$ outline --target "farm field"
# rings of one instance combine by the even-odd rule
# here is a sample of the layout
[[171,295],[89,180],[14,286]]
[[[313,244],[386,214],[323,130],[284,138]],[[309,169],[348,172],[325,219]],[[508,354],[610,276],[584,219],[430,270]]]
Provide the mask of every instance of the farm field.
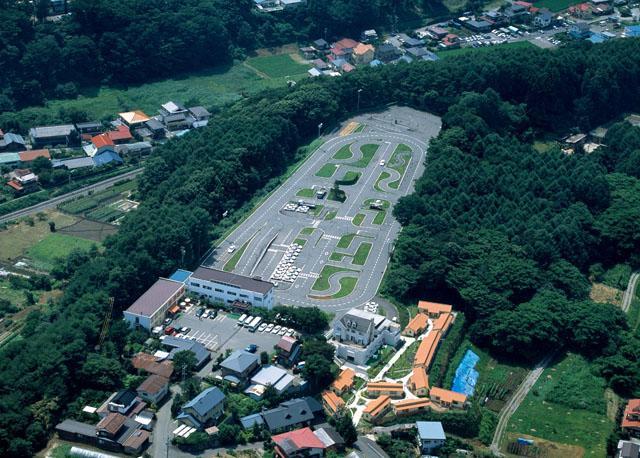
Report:
[[265,75],[270,78],[279,78],[283,77],[290,78],[299,75],[306,75],[307,70],[310,68],[310,65],[303,64],[294,60],[290,54],[278,54],[267,56],[251,57],[245,61],[245,65],[256,70],[260,73]]
[[106,223],[115,223],[129,211],[137,208],[137,202],[130,199],[134,194],[137,186],[136,180],[130,180],[103,191],[85,196],[79,198],[62,204],[58,207],[67,213],[85,217],[91,220]]
[[588,362],[580,356],[569,353],[557,363],[546,369],[510,420],[507,431],[519,434],[524,434],[563,444],[581,447],[586,457],[597,457],[606,456],[606,441],[613,428],[613,423],[607,416],[607,402],[605,398],[605,381],[592,373]]
[[53,266],[56,259],[65,257],[75,250],[88,250],[92,247],[97,245],[95,242],[64,234],[56,233],[51,233],[43,239],[27,250],[27,256],[32,259],[35,267],[45,270],[50,270]]
[[553,12],[557,12],[568,8],[568,7],[578,3],[580,3],[575,0],[542,0],[534,2],[534,6],[538,8],[547,8]]

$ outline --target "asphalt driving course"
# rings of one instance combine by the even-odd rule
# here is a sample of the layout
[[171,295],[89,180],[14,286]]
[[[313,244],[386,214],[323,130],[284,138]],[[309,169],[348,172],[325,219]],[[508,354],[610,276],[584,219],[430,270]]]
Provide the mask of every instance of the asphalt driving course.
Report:
[[[324,143],[304,162],[282,186],[276,190],[205,259],[203,265],[229,270],[239,274],[257,277],[277,283],[276,302],[292,306],[315,306],[335,312],[361,305],[375,296],[382,279],[400,227],[390,213],[399,198],[412,192],[415,180],[423,173],[428,141],[439,133],[441,125],[440,117],[403,107],[393,107],[383,112],[355,117],[344,124],[357,123],[361,126],[356,133],[345,133],[355,129],[345,129],[323,139]],[[323,188],[328,192],[333,186],[335,180],[354,176],[360,174],[355,184],[339,186],[347,194],[344,202],[315,197],[315,190]],[[380,199],[385,207],[382,211],[369,209],[370,201]],[[299,208],[299,200],[314,208]]]

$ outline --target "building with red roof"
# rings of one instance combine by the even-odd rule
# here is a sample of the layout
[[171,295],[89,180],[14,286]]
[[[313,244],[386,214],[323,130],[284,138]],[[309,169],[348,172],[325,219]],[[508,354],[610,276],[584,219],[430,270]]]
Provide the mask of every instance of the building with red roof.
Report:
[[107,132],[107,133],[114,144],[126,143],[132,140],[133,137],[128,126],[123,125],[119,125],[115,131],[111,131]]
[[622,429],[632,435],[639,436],[640,434],[640,399],[630,399],[627,404],[624,413],[621,424]]
[[40,157],[50,160],[51,158],[50,153],[48,149],[35,149],[33,150],[26,150],[18,153],[20,158],[20,162],[30,162]]
[[314,433],[308,426],[307,427],[274,436],[271,438],[275,445],[274,450],[277,457],[284,458],[290,458],[303,456],[308,457],[319,457],[323,456],[326,446]]

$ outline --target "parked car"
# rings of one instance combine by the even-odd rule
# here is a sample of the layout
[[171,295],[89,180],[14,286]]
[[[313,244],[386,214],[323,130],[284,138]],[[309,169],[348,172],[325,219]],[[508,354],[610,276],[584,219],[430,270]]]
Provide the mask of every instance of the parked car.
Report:
[[186,335],[187,334],[191,331],[191,328],[185,326],[185,327],[180,328],[180,331],[181,333]]
[[268,324],[265,330],[265,332],[269,333],[273,330],[274,326],[274,325],[275,324],[271,323],[269,324]]
[[258,331],[260,332],[264,332],[267,327],[267,323],[263,323],[259,326]]
[[172,322],[173,324],[173,318],[167,318],[161,323],[164,324],[165,326],[169,326]]
[[166,335],[171,335],[175,332],[175,328],[172,326],[167,326],[164,331]]
[[196,312],[196,317],[200,318],[204,313],[206,308],[202,307]]
[[210,313],[210,311],[208,310],[204,310],[206,311],[202,314],[202,318],[206,318],[204,319],[208,318],[208,317]]
[[249,344],[245,349],[245,351],[252,353],[255,353],[257,350],[258,346],[255,344]]
[[276,334],[278,334],[281,328],[281,325],[276,325],[271,332],[271,333]]
[[214,310],[210,311],[209,316],[210,319],[214,319],[216,318],[218,313],[217,309],[212,309]]

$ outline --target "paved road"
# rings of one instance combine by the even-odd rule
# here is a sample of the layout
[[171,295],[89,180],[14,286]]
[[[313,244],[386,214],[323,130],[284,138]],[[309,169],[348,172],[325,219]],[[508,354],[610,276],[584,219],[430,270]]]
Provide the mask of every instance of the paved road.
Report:
[[640,277],[640,273],[634,272],[631,276],[629,280],[628,285],[623,295],[622,303],[621,308],[623,312],[628,313],[630,307],[634,296],[637,283]]
[[165,402],[156,414],[156,422],[153,433],[151,446],[149,452],[154,458],[165,458],[168,456],[169,448],[174,448],[169,443],[172,431],[171,408],[173,402],[174,394],[179,391],[179,386],[175,384],[171,388],[171,398]]
[[[298,238],[306,239],[304,246],[295,259],[294,267],[302,270],[292,283],[280,281],[276,291],[276,300],[282,304],[294,306],[315,306],[336,313],[361,305],[375,296],[385,271],[394,242],[401,228],[391,214],[391,209],[401,196],[412,193],[414,182],[423,172],[428,140],[439,133],[441,124],[440,119],[432,115],[407,108],[394,107],[380,114],[356,116],[355,121],[365,125],[363,131],[342,136],[333,135],[325,139],[325,143],[305,161],[291,177],[267,199],[213,251],[208,255],[202,264],[222,269],[234,255],[227,251],[231,245],[244,252],[234,269],[236,273],[270,279],[290,245]],[[348,194],[344,203],[311,197],[300,198],[296,194],[303,189],[331,188],[335,179],[340,178],[349,171],[361,174],[356,184],[340,187]],[[402,143],[412,150],[405,155],[409,165],[394,189],[387,186],[376,186],[383,171],[392,174],[393,169],[388,167],[396,149]],[[319,215],[283,210],[285,204],[301,199],[324,207]],[[313,286],[326,264],[348,270],[335,273],[329,277],[329,288],[322,291],[313,290]],[[388,202],[389,208],[383,221],[374,221],[377,212],[368,208],[367,199],[380,199]],[[378,148],[368,166],[363,168],[352,165],[362,157],[363,145],[376,144]],[[357,277],[357,284],[351,294],[341,297],[332,298],[341,288],[340,280],[345,277]],[[363,244],[372,244],[365,265],[357,265],[352,262],[354,253]],[[337,171],[330,177],[317,176],[317,172],[326,163],[337,164]],[[337,249],[341,235],[356,234],[349,247]],[[352,157],[337,160],[334,155],[344,147],[349,147]],[[333,252],[346,254],[341,260],[329,259]],[[353,221],[356,215],[363,218],[357,226]],[[305,227],[312,234],[300,234]]]
[[545,357],[541,362],[539,362],[536,366],[527,376],[518,388],[509,401],[503,408],[499,415],[499,419],[490,448],[493,454],[497,456],[504,456],[500,451],[500,443],[510,419],[525,398],[528,393],[539,378],[545,369],[553,359],[555,355],[555,352]]
[[60,204],[64,202],[86,194],[90,191],[100,191],[109,188],[115,183],[124,179],[132,178],[143,172],[144,168],[139,168],[117,176],[109,178],[104,180],[84,187],[70,192],[24,209],[16,211],[0,217],[0,224],[4,223],[26,216],[56,207]]
[[363,436],[359,436],[356,442],[353,447],[357,449],[363,454],[361,455],[370,458],[389,458],[389,455],[385,453],[375,441],[367,437]]

